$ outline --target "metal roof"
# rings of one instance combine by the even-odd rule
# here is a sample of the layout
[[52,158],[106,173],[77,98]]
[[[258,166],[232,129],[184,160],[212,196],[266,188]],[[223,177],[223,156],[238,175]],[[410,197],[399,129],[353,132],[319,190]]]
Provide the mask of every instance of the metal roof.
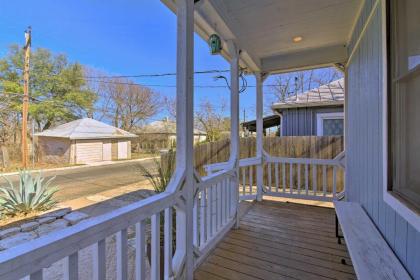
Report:
[[344,105],[344,97],[345,91],[344,78],[341,79],[336,80],[328,84],[323,85],[319,87],[297,95],[295,95],[285,98],[285,100],[281,102],[273,103],[271,107],[273,110],[278,109],[282,109],[302,107],[318,107],[325,106]]
[[[271,115],[263,118],[263,129],[279,126],[281,121],[280,116],[278,115]],[[249,131],[254,132],[256,132],[256,120],[250,120],[252,121],[243,122],[242,125],[244,127]]]
[[52,137],[75,139],[99,139],[122,138],[126,138],[137,137],[137,135],[128,132],[118,128],[90,118],[83,118],[63,124],[51,129],[49,129],[39,133],[36,133],[35,136]]
[[[154,121],[143,127],[136,132],[136,133],[141,134],[176,134],[176,122],[168,119],[164,119],[159,121]],[[194,130],[194,134],[197,135],[206,135],[207,133],[203,131],[196,128]]]

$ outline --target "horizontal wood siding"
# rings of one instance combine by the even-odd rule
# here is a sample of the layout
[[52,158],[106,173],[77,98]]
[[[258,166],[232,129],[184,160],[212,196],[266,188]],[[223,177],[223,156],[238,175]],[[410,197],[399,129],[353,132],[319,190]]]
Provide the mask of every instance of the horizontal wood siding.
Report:
[[343,106],[333,106],[335,107],[309,108],[298,108],[286,109],[282,111],[282,136],[317,136],[317,114],[322,113],[328,113],[343,112]]
[[[354,53],[348,69],[348,98],[346,99],[348,111],[346,145],[347,166],[346,171],[346,186],[349,200],[360,202],[387,241],[414,279],[420,279],[420,233],[414,229],[411,225],[383,201],[382,155],[383,149],[382,104],[383,95],[382,74],[382,39],[381,28],[382,30],[381,3],[375,10],[372,18],[361,40]],[[366,0],[355,28],[349,48],[349,53],[351,53],[363,29],[364,24],[368,18],[375,4],[374,0]]]

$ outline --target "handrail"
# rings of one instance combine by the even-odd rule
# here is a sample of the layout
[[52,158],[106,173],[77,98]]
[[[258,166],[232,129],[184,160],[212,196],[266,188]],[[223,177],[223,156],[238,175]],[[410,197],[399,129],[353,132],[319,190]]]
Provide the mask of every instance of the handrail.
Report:
[[[211,173],[219,171],[224,169],[228,169],[226,168],[229,167],[229,162],[228,161],[224,162],[216,163],[205,165],[204,168],[208,174]],[[241,159],[239,161],[239,167],[245,167],[247,166],[261,164],[262,162],[262,158],[260,157],[251,157],[253,158],[249,158]]]
[[101,240],[113,234],[152,216],[177,203],[180,193],[176,193],[164,192],[115,210],[97,217],[83,221],[78,224],[34,240],[29,243],[19,245],[10,250],[0,252],[0,279],[18,279],[26,276],[48,266]]
[[204,177],[201,177],[201,182],[198,184],[204,184],[209,185],[207,184],[212,184],[222,178],[226,177],[226,175],[231,176],[233,176],[233,170],[222,170],[215,173],[213,173]]
[[266,162],[276,163],[284,163],[301,164],[322,165],[335,165],[339,166],[339,161],[335,159],[324,159],[304,158],[297,158],[277,157],[270,156],[266,158]]

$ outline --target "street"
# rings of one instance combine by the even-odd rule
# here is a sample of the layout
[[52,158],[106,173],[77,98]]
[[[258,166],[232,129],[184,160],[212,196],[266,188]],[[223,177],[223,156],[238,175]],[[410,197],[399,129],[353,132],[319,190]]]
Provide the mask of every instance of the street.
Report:
[[[148,159],[140,162],[132,161],[100,166],[83,167],[65,170],[55,171],[45,171],[41,173],[48,179],[56,175],[56,177],[53,184],[58,186],[60,190],[56,193],[56,199],[59,201],[66,201],[95,194],[104,191],[145,180],[136,167],[140,164],[152,168],[154,164],[152,159]],[[18,181],[18,175],[14,175],[9,177],[8,178],[16,185]],[[5,185],[6,181],[4,178],[0,178],[0,186]]]

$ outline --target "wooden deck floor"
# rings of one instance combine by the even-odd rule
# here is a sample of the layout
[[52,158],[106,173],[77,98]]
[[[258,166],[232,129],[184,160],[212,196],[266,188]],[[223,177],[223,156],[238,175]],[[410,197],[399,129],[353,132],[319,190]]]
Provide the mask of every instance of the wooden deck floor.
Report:
[[[240,280],[257,279],[356,279],[346,247],[338,244],[335,236],[334,209],[283,202],[264,201],[264,202],[255,203],[241,219],[240,229],[230,231],[227,235],[201,266],[195,271],[195,279],[236,279]],[[341,264],[343,258],[347,264]]]

